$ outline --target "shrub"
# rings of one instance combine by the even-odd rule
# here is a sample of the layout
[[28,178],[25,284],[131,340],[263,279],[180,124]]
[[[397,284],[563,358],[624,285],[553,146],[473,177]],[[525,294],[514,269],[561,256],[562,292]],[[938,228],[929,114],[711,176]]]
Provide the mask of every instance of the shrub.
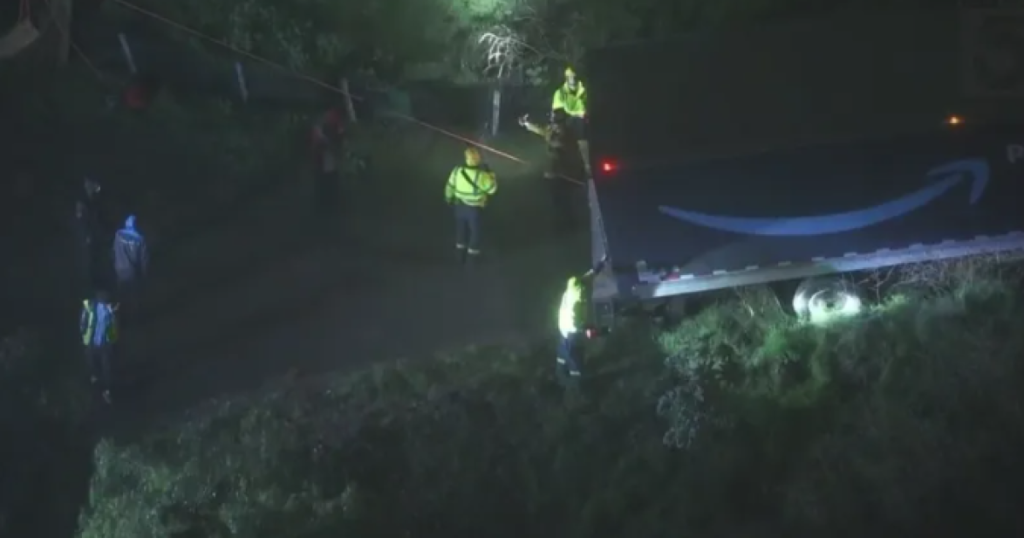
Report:
[[978,280],[948,292],[888,302],[857,318],[818,327],[795,324],[765,290],[747,290],[662,334],[627,326],[589,358],[581,391],[563,391],[554,383],[550,347],[518,354],[494,347],[429,361],[383,365],[316,385],[293,385],[269,395],[229,399],[179,427],[155,433],[137,445],[119,446],[107,441],[97,451],[91,505],[82,517],[82,538],[162,537],[189,530],[203,536],[319,536],[353,534],[418,536],[557,534],[580,536],[746,535],[885,534],[957,527],[964,517],[1010,525],[1018,514],[1002,477],[1021,466],[1012,457],[1024,445],[1019,362],[1024,346],[1018,329],[1024,309],[1018,290],[996,281]]
[[0,445],[0,535],[66,535],[70,532],[88,482],[88,467],[92,438],[84,423],[89,407],[88,395],[83,389],[80,376],[76,376],[74,366],[50,353],[41,334],[21,330],[0,340],[0,437],[3,441]]
[[[531,82],[546,81],[567,62],[579,62],[587,48],[622,40],[668,37],[690,29],[850,6],[863,7],[853,1],[814,8],[805,2],[695,0],[670,2],[645,0],[631,2],[564,0],[419,0],[411,10],[408,0],[381,0],[353,3],[306,0],[277,4],[259,0],[236,2],[189,0],[169,4],[150,1],[140,2],[143,6],[190,25],[235,47],[309,74],[333,80],[341,70],[351,68],[353,63],[367,63],[390,79],[411,78],[475,83],[501,75]],[[182,38],[199,46],[194,36]],[[904,6],[919,4],[909,0]]]

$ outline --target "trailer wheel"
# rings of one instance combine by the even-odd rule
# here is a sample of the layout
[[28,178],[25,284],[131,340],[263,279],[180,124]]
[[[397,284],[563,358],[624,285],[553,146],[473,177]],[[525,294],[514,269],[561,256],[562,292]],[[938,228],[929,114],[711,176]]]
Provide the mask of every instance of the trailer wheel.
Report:
[[806,279],[798,286],[793,299],[793,310],[799,318],[812,324],[822,324],[840,318],[849,317],[861,313],[864,309],[864,303],[861,293],[854,284],[842,278],[836,277]]

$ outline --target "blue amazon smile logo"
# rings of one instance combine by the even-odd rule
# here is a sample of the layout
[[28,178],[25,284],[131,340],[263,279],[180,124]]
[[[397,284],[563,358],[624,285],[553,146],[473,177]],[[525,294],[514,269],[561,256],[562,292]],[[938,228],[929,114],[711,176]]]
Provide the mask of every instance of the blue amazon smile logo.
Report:
[[919,190],[875,206],[853,211],[828,215],[800,217],[755,218],[715,215],[683,210],[666,206],[658,207],[661,213],[693,224],[728,232],[751,235],[783,237],[823,235],[851,231],[869,227],[905,215],[929,204],[962,182],[970,182],[972,186],[969,203],[975,205],[983,195],[989,181],[989,165],[985,159],[967,159],[948,163],[930,170],[926,176],[935,181]]

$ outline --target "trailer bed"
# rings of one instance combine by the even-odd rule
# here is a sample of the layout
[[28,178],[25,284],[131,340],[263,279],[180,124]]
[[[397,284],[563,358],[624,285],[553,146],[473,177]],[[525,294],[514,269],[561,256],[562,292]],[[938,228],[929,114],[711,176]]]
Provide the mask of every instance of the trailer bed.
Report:
[[657,295],[706,290],[748,283],[886,266],[911,261],[1024,247],[1024,162],[1011,161],[1011,155],[1024,144],[1024,127],[976,130],[957,130],[912,138],[804,149],[662,169],[654,168],[594,179],[592,203],[598,210],[600,228],[595,231],[619,274],[633,277],[628,286],[669,282]]

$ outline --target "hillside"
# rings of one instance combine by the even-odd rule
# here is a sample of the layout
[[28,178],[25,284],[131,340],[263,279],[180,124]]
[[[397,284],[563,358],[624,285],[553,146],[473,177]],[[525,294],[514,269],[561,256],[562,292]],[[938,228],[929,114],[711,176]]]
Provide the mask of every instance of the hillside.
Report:
[[517,354],[501,348],[479,348],[426,361],[386,364],[313,382],[296,382],[271,393],[227,399],[137,443],[102,442],[97,449],[90,505],[82,517],[81,538],[160,536],[246,537],[381,536],[815,536],[921,535],[956,529],[976,535],[1008,535],[1020,529],[1020,488],[1004,479],[1022,470],[1017,454],[1024,446],[1022,378],[1024,299],[1011,281],[985,277],[975,270],[927,286],[897,286],[892,298],[861,317],[818,328],[794,323],[766,290],[747,290],[658,335],[627,326],[590,354],[581,391],[564,393],[553,380],[550,348]]
[[[565,279],[588,265],[586,227],[556,234],[550,224],[557,212],[541,174],[543,144],[511,123],[488,143],[517,159],[486,155],[503,183],[486,220],[487,262],[469,277],[452,261],[452,217],[440,187],[482,119],[496,70],[511,69],[510,83],[537,83],[543,98],[533,104],[522,87],[506,93],[507,118],[544,110],[562,69],[591,45],[821,10],[802,1],[720,0],[561,1],[431,0],[410,11],[407,0],[366,2],[234,0],[106,0],[74,28],[78,51],[57,75],[37,68],[35,53],[0,62],[1,199],[4,217],[0,363],[0,536],[103,538],[248,538],[613,536],[792,537],[941,534],[1022,536],[1020,472],[1024,301],[1019,274],[983,261],[913,267],[865,285],[889,298],[861,317],[818,328],[797,325],[766,289],[741,290],[668,329],[628,322],[590,350],[581,391],[566,392],[553,381],[553,310]],[[112,407],[90,394],[76,327],[82,285],[70,262],[69,218],[84,175],[101,180],[113,223],[136,213],[155,253],[143,322],[124,331],[117,363],[118,390]],[[340,96],[310,78],[333,83],[350,72],[364,99],[351,133],[354,157],[367,171],[346,178],[345,211],[332,220],[313,220],[308,138],[311,122]],[[162,79],[162,93],[143,114],[112,106],[130,77],[116,33],[130,38],[142,69]],[[238,92],[236,61],[249,73],[249,101]],[[394,95],[417,117],[396,118]],[[585,223],[582,190],[569,208]]]

